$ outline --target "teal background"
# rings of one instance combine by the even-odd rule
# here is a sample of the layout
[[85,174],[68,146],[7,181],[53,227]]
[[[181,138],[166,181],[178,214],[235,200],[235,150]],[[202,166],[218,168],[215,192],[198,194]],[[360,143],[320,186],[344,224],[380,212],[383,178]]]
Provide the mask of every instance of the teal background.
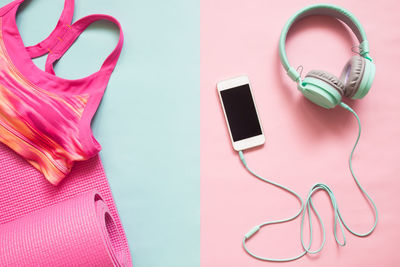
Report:
[[[76,0],[74,21],[90,13],[105,13],[116,17],[122,24],[125,36],[125,44],[118,64],[112,76],[103,100],[92,125],[95,136],[103,146],[101,156],[130,245],[135,267],[193,267],[200,266],[200,119],[200,58],[199,37],[200,9],[198,0],[157,0],[135,1]],[[118,37],[116,27],[109,23],[101,22],[89,27],[55,67],[56,74],[64,78],[78,78],[86,76],[97,70],[116,44]],[[64,4],[64,0],[26,0],[19,12],[17,22],[26,45],[32,45],[48,36],[55,25]],[[34,61],[43,70],[45,57]],[[1,1],[2,6],[11,1]]]

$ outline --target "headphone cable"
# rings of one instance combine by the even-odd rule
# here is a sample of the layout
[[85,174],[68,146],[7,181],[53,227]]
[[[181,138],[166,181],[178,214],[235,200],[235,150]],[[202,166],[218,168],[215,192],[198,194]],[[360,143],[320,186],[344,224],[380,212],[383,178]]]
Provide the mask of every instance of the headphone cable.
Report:
[[[376,205],[372,199],[360,184],[353,170],[352,161],[354,152],[358,144],[361,134],[361,123],[359,118],[355,111],[346,104],[341,101],[340,106],[353,114],[357,121],[358,125],[358,135],[349,157],[349,168],[353,178],[358,187],[364,195],[368,199],[374,210],[375,218],[373,226],[366,233],[358,233],[352,230],[345,222],[339,210],[335,195],[328,185],[321,183],[315,184],[310,190],[305,201],[295,192],[289,188],[262,177],[257,174],[249,168],[245,159],[243,151],[239,151],[239,155],[240,159],[247,171],[260,180],[288,192],[296,197],[300,201],[301,206],[297,213],[294,215],[285,219],[278,220],[261,223],[250,230],[244,237],[242,242],[244,250],[253,257],[263,261],[282,262],[292,261],[300,258],[308,253],[315,254],[319,252],[323,249],[326,239],[325,226],[318,212],[313,204],[312,199],[313,194],[321,190],[327,192],[333,207],[334,215],[334,225],[333,230],[336,243],[340,246],[346,246],[346,239],[344,229],[345,228],[352,234],[359,237],[365,237],[371,234],[376,228],[378,220],[378,211]],[[246,245],[246,241],[256,234],[261,228],[267,226],[267,225],[278,224],[291,221],[297,218],[301,213],[301,226],[300,237],[302,246],[304,251],[297,255],[289,258],[268,258],[259,256],[251,252]],[[323,234],[323,239],[320,246],[317,250],[311,250],[311,246],[313,238],[313,229],[311,217],[311,209],[315,214],[321,227]],[[305,244],[303,236],[304,236],[304,223],[306,214],[308,215],[309,227],[309,242],[307,246]],[[339,241],[337,233],[337,226],[340,226],[343,242]]]

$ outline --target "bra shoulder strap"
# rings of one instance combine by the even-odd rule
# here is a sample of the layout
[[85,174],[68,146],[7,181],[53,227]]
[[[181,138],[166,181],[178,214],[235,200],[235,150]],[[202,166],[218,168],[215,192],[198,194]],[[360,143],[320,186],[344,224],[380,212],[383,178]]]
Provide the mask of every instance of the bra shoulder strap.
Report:
[[64,54],[87,27],[93,23],[100,20],[107,20],[117,25],[119,29],[119,39],[118,43],[116,47],[106,59],[101,67],[99,71],[108,71],[112,72],[117,62],[122,49],[124,38],[121,26],[119,22],[112,16],[99,14],[91,15],[82,18],[71,25],[63,26],[63,34],[59,37],[54,45],[49,47],[50,51],[46,61],[45,70],[50,73],[54,74],[53,63],[57,60],[61,58]]
[[[72,22],[73,18],[74,10],[74,0],[65,0],[64,7],[63,11],[57,24],[55,28],[46,39],[35,45],[27,47],[26,48],[27,51],[31,57],[31,58],[35,58],[49,53],[49,49],[52,45],[58,41],[65,30],[65,28],[70,26]],[[23,0],[18,0],[19,2],[23,2]]]
[[10,2],[10,3],[6,5],[1,7],[0,10],[0,17],[3,16],[16,6],[22,3],[25,0],[16,0],[12,2]]

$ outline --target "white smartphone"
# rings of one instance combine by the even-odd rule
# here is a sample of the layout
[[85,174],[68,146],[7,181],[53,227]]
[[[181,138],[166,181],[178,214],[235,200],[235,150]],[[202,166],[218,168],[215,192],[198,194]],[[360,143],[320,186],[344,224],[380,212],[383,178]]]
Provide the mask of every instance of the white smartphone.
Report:
[[265,144],[265,139],[261,124],[258,115],[256,106],[254,102],[248,77],[244,76],[240,76],[235,78],[219,82],[217,85],[217,89],[228,127],[233,147],[236,151],[240,151]]

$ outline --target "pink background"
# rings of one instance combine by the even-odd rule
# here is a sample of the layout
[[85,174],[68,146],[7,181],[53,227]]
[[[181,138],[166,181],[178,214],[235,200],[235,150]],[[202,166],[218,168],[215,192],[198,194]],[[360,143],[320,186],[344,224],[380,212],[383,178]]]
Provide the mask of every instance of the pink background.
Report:
[[[249,166],[262,175],[290,187],[304,197],[315,182],[323,182],[332,187],[337,198],[344,219],[357,231],[367,231],[373,222],[373,213],[355,185],[347,168],[347,159],[357,133],[357,125],[350,113],[340,109],[324,110],[310,103],[301,96],[294,84],[285,74],[280,64],[278,54],[278,40],[281,29],[288,18],[299,9],[316,1],[214,0],[201,0],[201,267],[231,266],[260,266],[273,265],[249,257],[243,250],[241,244],[243,235],[255,225],[268,220],[279,219],[295,214],[299,206],[297,201],[290,195],[260,181],[249,175],[241,165],[237,154],[233,151],[216,91],[216,82],[242,74],[249,76],[267,140],[265,147],[246,152]],[[377,230],[369,238],[357,238],[346,231],[347,247],[337,247],[332,232],[333,214],[326,193],[319,192],[315,197],[315,202],[323,218],[327,231],[327,243],[322,253],[281,265],[296,266],[394,266],[400,264],[400,255],[398,251],[400,215],[399,211],[400,197],[397,191],[400,186],[399,142],[400,132],[400,89],[398,84],[400,55],[400,2],[396,0],[386,1],[330,1],[351,10],[359,19],[365,28],[370,44],[372,57],[376,62],[377,73],[372,90],[364,99],[357,101],[343,100],[356,110],[362,120],[363,130],[360,144],[355,154],[354,167],[361,182],[376,202],[380,213]],[[324,17],[312,17],[299,22],[289,36],[287,48],[289,59],[293,66],[304,65],[303,76],[313,68],[320,69],[339,75],[345,63],[352,55],[351,48],[356,41],[353,35],[338,21]],[[249,246],[255,253],[272,257],[284,257],[296,255],[301,251],[299,237],[300,219],[293,222],[264,229],[249,242]],[[318,243],[320,235],[317,228],[314,249]]]

